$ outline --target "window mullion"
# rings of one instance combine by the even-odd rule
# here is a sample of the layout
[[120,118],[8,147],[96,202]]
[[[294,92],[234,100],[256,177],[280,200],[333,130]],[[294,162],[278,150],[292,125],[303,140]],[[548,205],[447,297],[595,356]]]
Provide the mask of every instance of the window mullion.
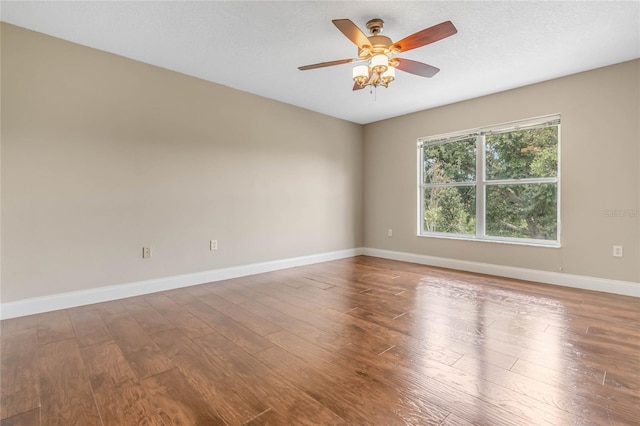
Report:
[[503,179],[489,180],[485,180],[485,185],[522,185],[527,184],[550,183],[556,183],[559,181],[557,177],[551,177],[549,178],[535,178],[513,179]]
[[476,237],[485,237],[485,220],[486,216],[485,211],[485,136],[482,134],[478,134],[476,141]]
[[418,195],[417,193],[418,207],[419,215],[417,223],[418,235],[422,235],[425,231],[424,226],[424,187],[423,185],[425,181],[424,178],[424,146],[421,142],[418,146],[418,171],[419,169],[418,178]]

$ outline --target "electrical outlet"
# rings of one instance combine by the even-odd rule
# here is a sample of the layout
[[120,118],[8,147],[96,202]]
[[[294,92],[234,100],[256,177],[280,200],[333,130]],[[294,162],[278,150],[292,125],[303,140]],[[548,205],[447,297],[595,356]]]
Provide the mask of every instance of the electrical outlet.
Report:
[[615,246],[614,244],[613,249],[613,256],[616,257],[623,257],[623,246]]
[[387,235],[388,237],[392,237],[393,236],[393,232],[392,229],[388,229]]
[[218,244],[217,240],[210,240],[210,250],[212,251],[216,251],[218,248]]
[[152,256],[152,252],[151,247],[143,247],[142,250],[142,257],[145,258],[151,258]]

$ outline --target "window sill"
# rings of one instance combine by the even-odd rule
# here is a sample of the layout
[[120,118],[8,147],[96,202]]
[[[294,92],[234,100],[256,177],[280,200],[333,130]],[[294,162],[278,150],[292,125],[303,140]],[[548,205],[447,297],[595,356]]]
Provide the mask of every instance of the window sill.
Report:
[[496,243],[501,244],[548,248],[561,248],[561,245],[559,241],[529,240],[524,239],[520,240],[496,237],[480,237],[464,235],[433,234],[417,234],[417,237],[426,238],[432,238],[454,240],[479,242]]

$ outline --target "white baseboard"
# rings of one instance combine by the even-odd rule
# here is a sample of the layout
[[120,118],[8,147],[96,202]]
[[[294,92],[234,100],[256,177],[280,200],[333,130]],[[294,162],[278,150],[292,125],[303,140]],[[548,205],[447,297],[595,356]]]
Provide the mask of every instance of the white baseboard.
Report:
[[369,248],[363,248],[361,252],[364,255],[446,268],[524,280],[569,287],[610,293],[628,296],[640,297],[640,283],[599,278],[546,271],[497,265],[416,254]]
[[492,275],[622,295],[640,297],[640,283],[614,280],[521,268],[474,262],[409,253],[370,248],[356,248],[345,250],[219,269],[123,284],[20,300],[0,304],[0,319],[6,319],[119,299],[190,286],[284,269],[363,255]]
[[147,294],[173,289],[262,273],[334,260],[356,256],[362,254],[362,249],[357,248],[318,254],[258,263],[181,275],[148,280],[124,284],[108,286],[79,291],[70,292],[9,302],[0,304],[0,319],[6,319],[74,307]]

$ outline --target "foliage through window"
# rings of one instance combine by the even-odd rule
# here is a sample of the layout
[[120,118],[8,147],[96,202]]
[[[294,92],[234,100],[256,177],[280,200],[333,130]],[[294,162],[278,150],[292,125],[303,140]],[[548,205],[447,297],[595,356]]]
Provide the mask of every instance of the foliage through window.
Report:
[[560,120],[558,115],[423,139],[419,140],[420,208],[420,222],[419,231],[421,235],[447,236],[474,239],[505,241],[559,246],[559,138]]

